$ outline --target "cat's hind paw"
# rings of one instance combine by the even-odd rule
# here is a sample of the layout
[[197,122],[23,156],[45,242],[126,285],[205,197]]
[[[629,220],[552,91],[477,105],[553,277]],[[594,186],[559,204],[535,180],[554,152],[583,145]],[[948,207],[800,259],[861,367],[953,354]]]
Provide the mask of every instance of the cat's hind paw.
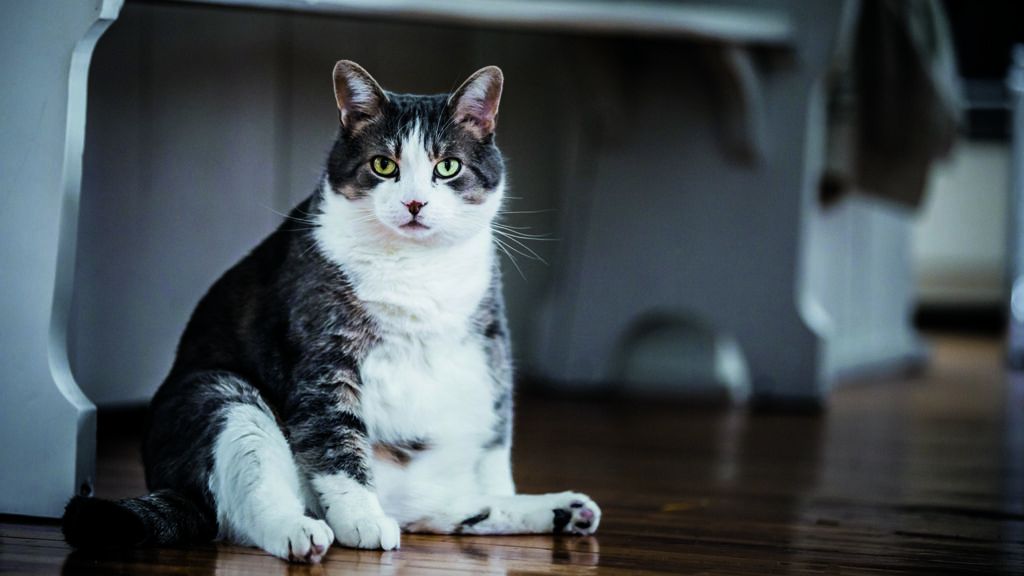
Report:
[[566,501],[561,505],[553,509],[553,532],[558,533],[569,533],[579,535],[589,535],[595,533],[601,521],[601,511],[598,505],[590,498],[584,494],[569,492],[564,494]]

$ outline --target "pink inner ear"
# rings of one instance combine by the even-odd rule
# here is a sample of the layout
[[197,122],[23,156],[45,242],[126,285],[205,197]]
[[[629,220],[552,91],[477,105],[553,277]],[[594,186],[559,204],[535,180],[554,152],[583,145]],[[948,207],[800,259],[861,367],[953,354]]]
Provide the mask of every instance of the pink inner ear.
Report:
[[387,98],[369,74],[355,63],[347,61],[341,61],[336,64],[334,72],[334,78],[335,90],[341,123],[346,126],[350,127],[351,118],[355,116],[357,123],[360,117],[368,117],[377,114],[383,101]]
[[343,114],[349,111],[354,111],[362,113],[372,113],[377,105],[377,99],[374,93],[373,87],[364,79],[356,77],[348,77],[342,88],[344,92],[342,95],[344,99]]
[[457,110],[460,117],[471,120],[485,130],[492,130],[497,111],[500,94],[500,86],[491,76],[482,76],[465,88],[457,104]]

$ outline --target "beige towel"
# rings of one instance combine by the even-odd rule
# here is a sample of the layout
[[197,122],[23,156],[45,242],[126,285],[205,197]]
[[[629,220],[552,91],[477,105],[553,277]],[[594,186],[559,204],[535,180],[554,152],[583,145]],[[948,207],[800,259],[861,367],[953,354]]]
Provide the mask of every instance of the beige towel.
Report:
[[828,169],[823,184],[823,193],[833,199],[843,192],[852,190],[910,206],[918,206],[922,200],[930,167],[934,161],[948,153],[956,137],[960,116],[960,93],[954,58],[952,38],[939,0],[863,0],[854,33],[838,50],[830,88]]

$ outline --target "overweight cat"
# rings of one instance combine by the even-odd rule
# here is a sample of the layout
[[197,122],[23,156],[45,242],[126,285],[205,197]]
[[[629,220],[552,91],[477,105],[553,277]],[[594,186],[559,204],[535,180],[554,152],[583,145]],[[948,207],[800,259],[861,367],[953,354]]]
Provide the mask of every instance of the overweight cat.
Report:
[[318,562],[331,544],[385,550],[399,548],[401,532],[484,534],[545,533],[593,534],[600,521],[600,508],[586,495],[570,492],[539,495],[516,495],[510,466],[512,370],[499,267],[491,226],[504,199],[504,164],[493,137],[504,77],[497,67],[482,68],[451,94],[423,96],[388,93],[358,64],[340,60],[333,71],[340,126],[319,187],[271,235],[215,283],[196,308],[181,339],[173,367],[153,399],[143,452],[149,495],[117,502],[75,497],[67,507],[63,525],[67,541],[77,547],[169,545],[220,539],[262,548],[273,555],[295,561]]

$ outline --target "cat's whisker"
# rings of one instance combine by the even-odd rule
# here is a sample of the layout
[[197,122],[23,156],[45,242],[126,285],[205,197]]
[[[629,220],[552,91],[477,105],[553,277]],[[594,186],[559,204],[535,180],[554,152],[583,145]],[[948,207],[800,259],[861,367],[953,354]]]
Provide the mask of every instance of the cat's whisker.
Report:
[[[519,240],[502,232],[499,230],[492,230],[503,237],[515,244],[507,244],[510,249],[523,256],[547,264],[545,260],[531,248]],[[519,248],[516,247],[517,244]]]
[[496,237],[493,237],[495,243],[498,247],[508,258],[512,263],[523,280],[526,280],[526,277],[515,258],[514,257],[502,241]]
[[289,214],[284,213],[264,204],[260,203],[261,206],[269,210],[274,213],[290,220],[310,224],[316,224],[318,223],[314,220],[292,216]]
[[492,228],[494,231],[499,232],[508,237],[526,241],[531,241],[546,242],[559,241],[559,238],[553,238],[546,235],[538,235],[528,234],[512,230],[496,228]]
[[525,239],[538,240],[554,240],[549,233],[537,234],[524,232],[524,230],[528,230],[532,227],[520,227],[510,226],[498,223],[494,223],[494,225],[507,232]]
[[375,214],[370,214],[360,218],[356,218],[351,220],[350,222],[355,223],[362,223],[371,222],[378,219]]
[[316,248],[317,248],[318,244],[316,241],[312,241],[314,242],[311,242],[309,247],[304,250],[300,253],[300,258],[303,258]]
[[504,228],[497,229],[510,235],[525,240],[557,240],[557,238],[552,238],[550,234],[533,234],[528,232],[524,232],[520,230]]
[[508,231],[503,231],[507,236],[521,240],[527,241],[546,242],[556,242],[560,241],[560,238],[557,238],[542,236],[522,235],[511,233],[506,232]]
[[527,210],[517,211],[513,211],[499,210],[499,215],[514,214],[532,214],[543,213],[556,212],[559,210],[552,208],[547,209]]
[[294,217],[285,215],[284,217],[289,220],[302,223],[309,224],[318,224],[318,222],[314,220],[299,218]]
[[547,263],[535,256],[516,248],[515,246],[506,242],[502,242],[502,245],[513,252],[527,259],[532,260],[536,260],[545,264]]
[[301,205],[294,208],[294,209],[303,214],[310,217],[314,218],[318,217],[322,215],[322,211],[318,211],[315,213],[304,210]]
[[511,236],[505,235],[505,238],[510,241],[517,245],[529,253],[537,260],[545,264],[547,264],[546,260],[542,257],[534,250],[526,244],[520,240],[516,238]]
[[496,222],[495,221],[494,225],[501,228],[505,229],[516,230],[527,230],[532,227],[526,226],[513,226]]

